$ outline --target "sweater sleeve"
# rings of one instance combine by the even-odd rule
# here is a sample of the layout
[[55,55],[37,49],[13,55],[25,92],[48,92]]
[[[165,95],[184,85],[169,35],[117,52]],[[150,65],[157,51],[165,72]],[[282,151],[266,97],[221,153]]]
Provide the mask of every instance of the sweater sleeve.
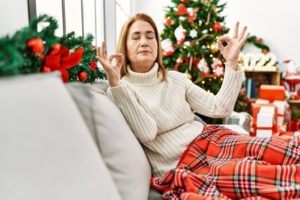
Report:
[[193,111],[198,113],[209,117],[216,118],[220,117],[221,118],[226,117],[232,113],[236,101],[241,88],[242,82],[243,72],[239,70],[235,71],[228,66],[226,66],[225,71],[223,82],[221,87],[219,91],[216,95],[208,92],[192,83],[190,80],[187,80],[186,85],[186,98],[190,105]]
[[148,143],[154,140],[157,134],[158,129],[155,121],[149,115],[140,104],[137,99],[135,94],[128,88],[128,86],[122,83],[117,87],[112,87],[108,88],[108,94],[122,112],[127,122],[141,143]]

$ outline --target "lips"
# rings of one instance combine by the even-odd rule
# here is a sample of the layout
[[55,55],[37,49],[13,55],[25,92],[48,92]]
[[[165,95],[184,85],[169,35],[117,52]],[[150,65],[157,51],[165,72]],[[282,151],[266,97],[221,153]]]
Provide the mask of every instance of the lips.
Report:
[[138,54],[143,53],[152,53],[150,51],[144,50],[143,51],[139,51]]

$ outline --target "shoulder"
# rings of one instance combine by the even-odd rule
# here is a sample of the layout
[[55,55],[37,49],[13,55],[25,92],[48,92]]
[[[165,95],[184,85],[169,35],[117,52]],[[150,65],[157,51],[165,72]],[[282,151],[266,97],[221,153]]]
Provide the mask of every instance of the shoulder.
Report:
[[169,71],[168,72],[168,76],[167,76],[169,79],[181,81],[186,81],[187,79],[186,75],[183,73],[173,70]]

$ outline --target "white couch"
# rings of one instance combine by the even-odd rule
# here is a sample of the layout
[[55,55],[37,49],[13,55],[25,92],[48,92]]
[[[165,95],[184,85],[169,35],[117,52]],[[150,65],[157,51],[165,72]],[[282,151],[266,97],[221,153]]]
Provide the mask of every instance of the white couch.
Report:
[[119,109],[104,95],[106,85],[101,83],[92,85],[79,83],[63,84],[57,73],[52,74],[42,74],[0,79],[0,199],[11,200],[23,199],[28,200],[92,200],[134,200],[161,199],[160,194],[153,191],[149,192],[149,182],[151,175],[150,166],[141,146],[131,131]]
[[64,85],[57,74],[42,74],[0,79],[0,177],[0,199],[11,200],[27,199],[32,200],[107,200],[128,200],[139,200],[148,199],[149,191],[149,182],[151,174],[150,166],[141,146],[137,141],[117,107],[104,95],[93,91],[91,86],[87,84],[70,84]]

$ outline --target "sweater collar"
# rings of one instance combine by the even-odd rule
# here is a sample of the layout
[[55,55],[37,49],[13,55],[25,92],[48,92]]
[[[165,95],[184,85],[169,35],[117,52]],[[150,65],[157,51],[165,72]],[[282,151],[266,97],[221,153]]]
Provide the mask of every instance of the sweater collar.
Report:
[[149,84],[154,83],[160,80],[161,80],[158,71],[158,63],[154,63],[154,64],[150,71],[144,73],[140,73],[132,71],[130,68],[130,66],[127,67],[128,73],[127,77],[128,81],[139,84]]

